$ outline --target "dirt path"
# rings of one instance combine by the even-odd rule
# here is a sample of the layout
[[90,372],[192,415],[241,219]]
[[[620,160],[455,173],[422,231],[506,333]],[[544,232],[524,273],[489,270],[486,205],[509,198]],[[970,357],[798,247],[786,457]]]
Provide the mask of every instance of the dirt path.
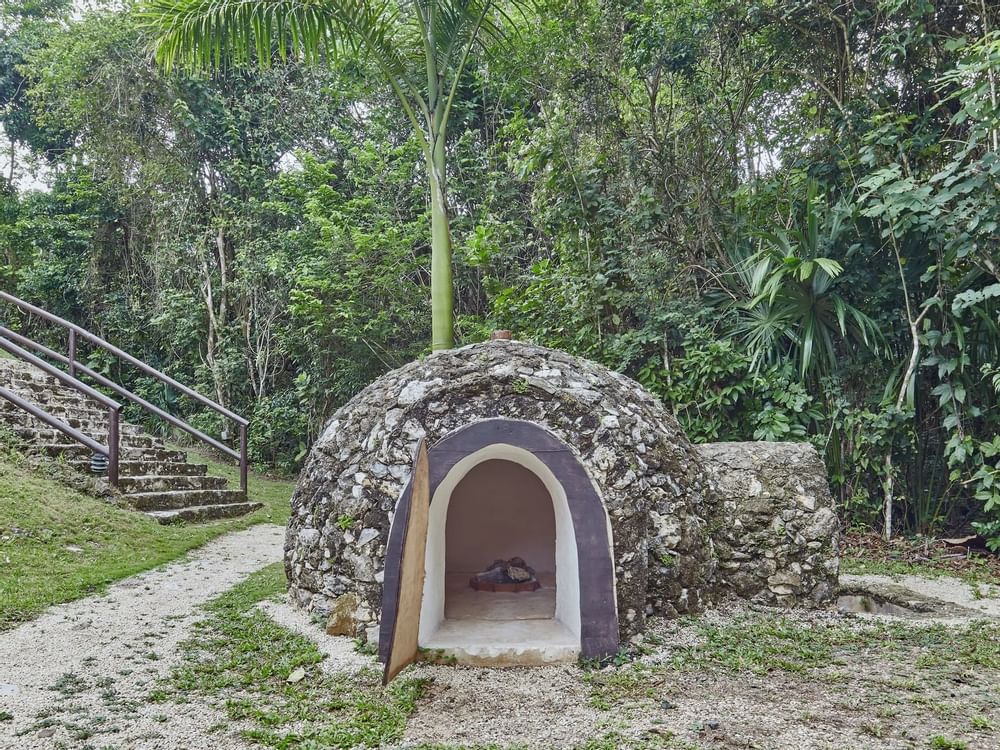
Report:
[[204,616],[198,606],[235,585],[253,571],[281,559],[285,528],[274,525],[261,525],[220,538],[195,551],[182,560],[117,583],[103,594],[52,608],[40,618],[0,635],[0,717],[11,716],[0,722],[0,748],[119,748],[225,750],[250,746],[226,732],[223,715],[202,705],[185,705],[180,711],[175,704],[150,702],[150,692],[178,661],[178,643],[190,635],[192,623]]

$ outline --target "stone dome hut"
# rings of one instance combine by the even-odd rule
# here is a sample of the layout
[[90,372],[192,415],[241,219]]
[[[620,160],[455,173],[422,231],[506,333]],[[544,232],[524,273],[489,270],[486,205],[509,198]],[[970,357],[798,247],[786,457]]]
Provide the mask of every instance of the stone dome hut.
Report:
[[[378,639],[385,658],[399,596],[404,523],[393,523],[398,506],[408,505],[414,453],[421,438],[429,448],[430,499],[419,623],[419,645],[475,663],[537,663],[607,655],[642,632],[646,615],[692,612],[726,592],[773,603],[823,602],[836,591],[838,529],[822,462],[809,444],[737,443],[692,446],[669,409],[633,380],[587,360],[526,343],[494,341],[433,354],[382,376],[336,412],[313,448],[294,495],[285,545],[285,563],[292,601],[329,621],[330,632]],[[537,571],[540,590],[520,593],[473,591],[468,578],[495,561],[519,556]]]

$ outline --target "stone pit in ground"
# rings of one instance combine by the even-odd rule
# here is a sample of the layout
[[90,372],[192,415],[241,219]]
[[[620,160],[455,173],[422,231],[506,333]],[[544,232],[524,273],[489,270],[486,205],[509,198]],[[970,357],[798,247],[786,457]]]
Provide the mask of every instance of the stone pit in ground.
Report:
[[[766,604],[816,606],[836,596],[839,534],[823,463],[812,445],[797,443],[721,443],[693,446],[668,408],[635,381],[592,362],[538,346],[512,341],[495,341],[437,353],[382,376],[336,412],[312,450],[295,493],[284,549],[292,603],[328,620],[329,632],[378,640],[385,656],[387,628],[379,622],[395,618],[406,571],[402,569],[403,523],[395,523],[397,508],[408,508],[414,452],[421,438],[429,445],[430,501],[419,612],[419,645],[471,663],[532,664],[606,656],[643,631],[646,616],[697,612],[728,593]],[[541,587],[531,592],[474,590],[469,580],[495,561],[516,557],[529,560]]]

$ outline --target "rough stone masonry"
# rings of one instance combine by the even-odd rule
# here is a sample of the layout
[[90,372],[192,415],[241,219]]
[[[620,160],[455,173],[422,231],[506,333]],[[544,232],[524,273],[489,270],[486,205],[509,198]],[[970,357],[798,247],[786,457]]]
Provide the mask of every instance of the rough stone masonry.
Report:
[[386,543],[396,504],[408,480],[416,442],[423,436],[431,443],[473,421],[498,417],[534,421],[570,446],[601,495],[611,523],[621,639],[626,640],[641,632],[646,615],[695,612],[725,593],[783,605],[824,603],[836,592],[839,529],[822,461],[811,444],[731,443],[692,446],[671,411],[636,382],[595,363],[535,345],[511,341],[494,341],[436,353],[382,376],[336,412],[313,447],[294,496],[285,545],[285,565],[293,602],[319,616],[330,617],[333,631],[361,636],[379,619]]

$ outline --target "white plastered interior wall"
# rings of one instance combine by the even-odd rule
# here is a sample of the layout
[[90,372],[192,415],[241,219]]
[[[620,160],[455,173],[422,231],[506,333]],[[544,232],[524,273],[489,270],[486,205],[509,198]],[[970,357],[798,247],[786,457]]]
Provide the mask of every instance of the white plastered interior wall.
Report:
[[483,448],[465,457],[455,464],[436,489],[431,502],[425,561],[425,578],[421,609],[419,640],[422,645],[426,645],[445,620],[445,577],[447,553],[447,521],[453,490],[472,469],[481,463],[492,460],[510,461],[527,469],[540,479],[551,499],[555,518],[555,544],[556,596],[555,619],[568,629],[579,644],[580,634],[580,599],[578,557],[573,523],[565,490],[548,467],[529,451],[509,444],[497,443]]
[[[495,560],[520,556],[542,577],[553,580],[555,573],[555,524],[554,507],[549,492],[536,474],[518,463],[488,458],[472,467],[452,491],[446,523],[446,576],[469,576],[482,571]],[[445,615],[450,618],[448,602]]]

